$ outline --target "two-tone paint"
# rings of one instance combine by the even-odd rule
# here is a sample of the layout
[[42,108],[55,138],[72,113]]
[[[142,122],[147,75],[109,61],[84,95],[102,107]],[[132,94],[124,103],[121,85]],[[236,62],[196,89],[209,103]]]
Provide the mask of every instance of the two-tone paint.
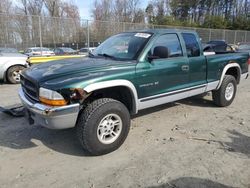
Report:
[[[66,96],[65,91],[74,88],[83,88],[88,94],[98,90],[120,86],[128,88],[131,94],[133,103],[131,114],[134,114],[143,109],[189,97],[213,90],[219,88],[224,76],[228,70],[234,68],[237,72],[237,82],[239,83],[241,79],[246,78],[248,74],[248,63],[249,53],[229,53],[204,56],[202,49],[199,57],[188,57],[184,41],[182,37],[182,33],[193,33],[199,39],[198,35],[194,32],[190,31],[174,30],[148,30],[146,31],[139,31],[152,33],[152,36],[142,51],[137,60],[129,61],[119,61],[106,58],[79,58],[56,61],[34,66],[22,73],[24,77],[37,83],[38,87],[42,87],[54,90]],[[169,33],[174,33],[178,35],[183,53],[183,57],[176,57],[165,59],[156,59],[152,61],[148,60],[147,54],[153,45],[155,40],[160,36]]]

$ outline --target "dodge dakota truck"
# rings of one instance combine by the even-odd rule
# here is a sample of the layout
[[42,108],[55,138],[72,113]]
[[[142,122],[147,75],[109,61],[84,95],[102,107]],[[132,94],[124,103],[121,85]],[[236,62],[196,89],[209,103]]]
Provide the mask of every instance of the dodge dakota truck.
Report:
[[248,77],[248,71],[249,53],[221,53],[205,56],[202,50],[200,39],[196,32],[180,30],[143,30],[141,31],[120,33],[107,39],[86,58],[66,59],[33,66],[21,73],[21,87],[19,91],[20,98],[27,111],[27,116],[30,123],[40,125],[52,129],[60,129],[75,128],[79,140],[84,150],[93,155],[102,155],[118,149],[126,139],[130,128],[130,116],[139,112],[140,110],[175,101],[211,91],[213,100],[216,105],[222,107],[229,106],[234,100],[238,84]]

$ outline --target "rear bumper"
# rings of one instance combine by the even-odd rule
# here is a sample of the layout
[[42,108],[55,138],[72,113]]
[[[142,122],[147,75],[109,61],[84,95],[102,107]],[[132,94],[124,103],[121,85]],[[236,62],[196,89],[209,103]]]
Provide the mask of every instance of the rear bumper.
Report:
[[64,129],[71,128],[75,126],[80,108],[80,104],[75,104],[59,107],[53,107],[45,105],[39,103],[35,103],[29,100],[25,95],[22,89],[20,89],[19,92],[19,96],[22,102],[22,103],[27,110],[27,112],[28,118],[36,124],[39,125],[46,127],[50,129]]

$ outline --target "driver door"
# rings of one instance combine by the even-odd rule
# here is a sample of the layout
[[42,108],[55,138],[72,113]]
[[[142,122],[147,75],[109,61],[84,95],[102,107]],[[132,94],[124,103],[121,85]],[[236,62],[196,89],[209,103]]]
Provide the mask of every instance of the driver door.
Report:
[[[188,87],[189,79],[189,62],[187,57],[183,55],[182,47],[178,35],[170,33],[171,34],[165,34],[160,36],[155,40],[153,45],[149,51],[147,56],[143,62],[138,63],[136,69],[136,79],[138,95],[139,99],[146,100],[146,98],[152,98],[152,100],[165,95],[165,94],[170,93],[174,91],[180,90]],[[148,57],[151,56],[155,56],[154,52],[156,47],[165,47],[168,51],[168,55],[163,57],[158,57],[150,61]]]

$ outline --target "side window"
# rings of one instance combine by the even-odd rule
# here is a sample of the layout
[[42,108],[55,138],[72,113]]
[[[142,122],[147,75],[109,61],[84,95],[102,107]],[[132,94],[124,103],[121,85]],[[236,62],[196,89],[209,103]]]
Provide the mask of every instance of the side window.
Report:
[[200,56],[200,49],[199,44],[195,35],[191,33],[182,33],[183,39],[184,39],[187,51],[188,58],[189,57],[195,57]]
[[183,54],[179,39],[177,35],[175,34],[164,34],[157,39],[154,44],[150,51],[150,54],[159,58],[165,58],[178,57],[183,56]]

